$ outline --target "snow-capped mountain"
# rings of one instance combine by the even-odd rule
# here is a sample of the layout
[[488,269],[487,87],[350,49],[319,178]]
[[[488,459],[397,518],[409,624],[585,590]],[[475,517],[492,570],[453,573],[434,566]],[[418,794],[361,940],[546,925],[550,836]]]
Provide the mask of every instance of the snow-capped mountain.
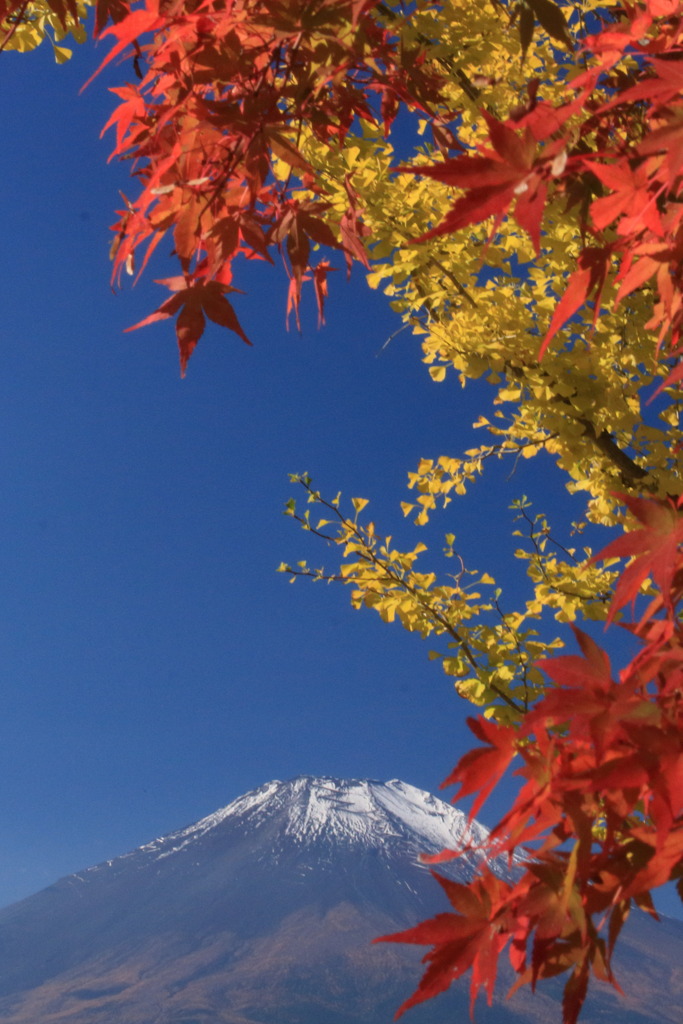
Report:
[[[420,853],[467,846],[473,850],[452,864],[456,878],[470,874],[486,831],[449,805],[405,783],[302,777],[290,781],[268,783],[189,827],[153,841],[132,852],[62,880],[42,892],[0,912],[0,1022],[10,1024],[383,1024],[416,985],[420,972],[418,948],[372,943],[373,937],[407,927],[445,907],[442,892],[418,858]],[[683,961],[683,927],[672,921],[658,933],[648,921],[642,921],[627,953],[627,971],[632,990],[623,1006],[609,990],[597,996],[584,1021],[654,1024],[677,1021],[682,989],[679,964]],[[532,998],[525,992],[476,1011],[481,1024],[554,1024],[561,1016],[555,991]],[[468,1019],[466,981],[441,998],[411,1012],[406,1024],[437,1024]],[[667,1004],[659,1007],[662,991],[668,991]],[[507,873],[506,860],[493,868]]]
[[[487,830],[476,822],[469,824],[466,815],[449,804],[399,780],[384,783],[371,780],[342,780],[302,776],[288,782],[274,781],[248,793],[191,826],[158,839],[119,859],[121,865],[132,857],[139,863],[161,860],[184,851],[191,854],[196,844],[204,839],[225,836],[237,831],[244,837],[256,833],[273,835],[268,852],[274,856],[292,846],[325,845],[331,848],[376,849],[388,854],[398,851],[416,855],[438,852],[446,848],[461,849],[472,846],[474,850],[463,858],[470,866],[482,857],[475,851],[486,840]],[[103,870],[101,865],[89,870]]]

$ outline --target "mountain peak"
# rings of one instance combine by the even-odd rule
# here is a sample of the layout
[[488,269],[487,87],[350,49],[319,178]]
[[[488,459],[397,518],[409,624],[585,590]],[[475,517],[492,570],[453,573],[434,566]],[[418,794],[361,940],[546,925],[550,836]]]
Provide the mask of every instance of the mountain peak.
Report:
[[[479,847],[486,838],[487,831],[476,822],[470,823],[464,813],[430,794],[397,779],[386,781],[303,775],[286,781],[274,780],[241,796],[231,803],[188,827],[149,843],[125,857],[145,854],[153,859],[164,859],[236,828],[243,834],[269,834],[273,850],[281,846],[316,844],[374,848],[388,852],[397,845],[412,850],[416,858],[421,853],[434,853],[446,848]],[[462,858],[472,863],[481,859],[475,853]]]
[[[364,779],[344,780],[327,777],[302,776],[282,785],[282,796],[290,805],[285,833],[302,842],[318,839],[326,839],[358,845],[380,845],[394,839],[406,840],[410,838],[429,847],[462,846],[469,842],[471,832],[465,814],[427,793],[396,779],[385,782]],[[485,836],[478,826],[475,842]]]

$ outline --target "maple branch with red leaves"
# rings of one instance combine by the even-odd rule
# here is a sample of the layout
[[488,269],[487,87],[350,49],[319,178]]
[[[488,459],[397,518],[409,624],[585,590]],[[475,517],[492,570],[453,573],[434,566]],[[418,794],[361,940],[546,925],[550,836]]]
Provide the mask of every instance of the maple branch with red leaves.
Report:
[[[492,855],[517,855],[518,879],[505,885],[485,868],[465,887],[439,878],[455,911],[383,940],[432,945],[425,959],[430,964],[417,991],[400,1012],[442,991],[452,980],[470,969],[472,1005],[482,987],[491,999],[500,954],[510,942],[509,958],[518,978],[515,987],[570,970],[563,1006],[563,1024],[576,1023],[592,976],[619,987],[611,967],[612,951],[632,903],[653,914],[650,889],[676,879],[683,899],[683,622],[679,611],[683,597],[683,501],[621,497],[640,526],[611,543],[592,560],[631,556],[614,594],[609,618],[637,600],[648,577],[658,592],[629,628],[643,646],[615,680],[606,653],[586,633],[574,630],[581,653],[544,660],[540,666],[555,684],[527,713],[518,731],[481,718],[469,721],[472,731],[487,744],[464,755],[443,785],[460,785],[455,800],[475,794],[471,815],[478,810],[515,759],[522,761],[515,774],[524,781],[510,810],[492,830],[486,844]],[[460,856],[467,850],[438,854],[432,862]],[[609,927],[604,935],[599,923],[605,919]],[[463,928],[467,943],[458,941]]]

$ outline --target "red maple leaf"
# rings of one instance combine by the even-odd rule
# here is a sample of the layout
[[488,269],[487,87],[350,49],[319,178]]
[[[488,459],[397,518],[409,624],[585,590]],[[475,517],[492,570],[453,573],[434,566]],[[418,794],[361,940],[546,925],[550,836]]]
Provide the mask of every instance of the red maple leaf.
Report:
[[466,194],[458,199],[441,223],[415,240],[419,242],[481,222],[493,216],[497,223],[508,213],[514,204],[514,216],[518,223],[530,236],[537,252],[540,248],[540,234],[547,193],[546,177],[550,168],[550,156],[556,155],[557,146],[549,147],[541,160],[537,159],[537,144],[533,134],[528,127],[521,132],[496,119],[484,111],[492,147],[478,155],[461,155],[438,164],[416,167],[399,166],[398,171],[420,174],[459,188],[467,189]]
[[611,605],[607,623],[611,621],[618,610],[629,603],[633,605],[643,583],[650,576],[659,589],[664,605],[672,611],[671,591],[673,580],[680,563],[679,549],[683,541],[683,501],[648,499],[621,494],[616,496],[620,498],[639,522],[643,524],[641,528],[618,537],[593,557],[590,562],[615,557],[636,556],[621,574]]
[[225,293],[239,290],[212,280],[205,284],[190,282],[185,277],[179,276],[156,282],[165,285],[174,292],[157,310],[141,321],[126,330],[131,331],[177,314],[176,331],[180,357],[181,376],[185,376],[189,359],[203,333],[205,326],[205,317],[237,334],[247,345],[251,343],[242,328],[231,304],[225,297]]
[[470,730],[488,745],[475,748],[463,755],[451,773],[442,784],[442,788],[459,783],[460,788],[453,798],[453,802],[477,792],[469,815],[473,818],[505,772],[517,752],[517,732],[511,727],[502,726],[483,717],[467,719]]
[[600,312],[602,292],[605,284],[610,263],[610,253],[608,248],[586,247],[578,257],[578,268],[570,277],[565,291],[556,307],[547,332],[540,347],[538,358],[542,358],[550,342],[557,332],[584,306],[592,295],[595,305],[593,319],[594,324]]
[[401,1005],[396,1015],[396,1020],[408,1009],[445,991],[451,983],[471,968],[470,1001],[471,1014],[479,991],[483,987],[491,1004],[499,955],[511,936],[497,916],[511,890],[509,885],[484,868],[481,874],[466,886],[432,873],[444,890],[456,912],[439,914],[415,927],[373,940],[426,945],[435,947],[423,959],[429,965],[413,995]]

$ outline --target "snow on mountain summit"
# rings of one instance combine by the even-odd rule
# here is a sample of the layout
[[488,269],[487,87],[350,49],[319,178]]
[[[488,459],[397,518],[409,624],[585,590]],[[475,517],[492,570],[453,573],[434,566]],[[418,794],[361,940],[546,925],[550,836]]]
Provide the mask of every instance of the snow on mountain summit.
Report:
[[[352,844],[375,845],[384,843],[393,838],[415,840],[430,850],[463,845],[471,838],[466,815],[449,805],[412,786],[397,780],[384,783],[367,780],[340,781],[332,779],[315,779],[303,777],[291,783],[298,798],[293,801],[286,832],[303,842],[316,838],[332,838]],[[481,840],[486,833],[482,832],[473,841]]]
[[194,845],[198,840],[236,829],[245,834],[267,828],[277,836],[279,842],[300,845],[313,843],[387,849],[397,844],[418,854],[482,844],[488,831],[476,822],[469,823],[465,814],[452,806],[419,789],[396,779],[385,782],[370,780],[343,780],[327,777],[300,776],[286,782],[272,781],[246,794],[189,827],[147,844],[138,851],[162,859]]

